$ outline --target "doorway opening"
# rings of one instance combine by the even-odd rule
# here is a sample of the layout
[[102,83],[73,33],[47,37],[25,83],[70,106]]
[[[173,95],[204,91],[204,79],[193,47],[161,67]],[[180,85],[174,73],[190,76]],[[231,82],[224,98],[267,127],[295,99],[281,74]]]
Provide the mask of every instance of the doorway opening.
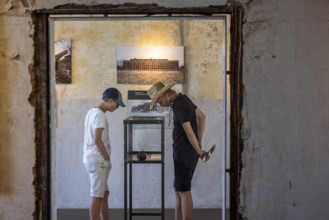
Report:
[[[146,26],[153,22],[155,28],[166,22],[171,23],[175,28],[175,22],[179,31],[187,30],[183,23],[191,23],[202,28],[207,22],[220,21],[224,28],[223,36],[224,42],[221,55],[218,59],[223,65],[218,74],[212,77],[222,76],[220,91],[222,95],[222,100],[216,96],[208,96],[209,99],[219,99],[224,120],[218,122],[224,129],[217,130],[221,139],[217,151],[222,153],[221,158],[221,167],[218,171],[221,177],[221,185],[217,185],[219,189],[218,200],[222,202],[224,209],[224,220],[227,207],[230,213],[230,219],[238,219],[238,193],[240,170],[241,163],[239,157],[242,145],[240,140],[241,108],[241,37],[242,11],[240,6],[232,6],[200,8],[158,8],[153,5],[134,5],[135,7],[127,9],[123,4],[122,6],[77,7],[65,6],[50,10],[44,10],[38,11],[33,14],[34,23],[36,28],[35,37],[35,78],[36,82],[34,90],[38,95],[36,111],[36,138],[38,157],[37,156],[36,176],[37,208],[36,213],[37,219],[56,219],[56,209],[58,205],[56,186],[56,156],[58,161],[56,138],[56,126],[60,126],[61,120],[68,120],[59,116],[59,112],[55,110],[60,104],[64,112],[72,108],[72,103],[81,104],[76,98],[67,103],[67,99],[56,100],[56,93],[69,98],[69,86],[74,87],[74,75],[72,85],[66,86],[56,85],[54,75],[54,61],[52,56],[54,52],[52,44],[55,37],[55,29],[64,28],[71,29],[76,26],[82,26],[88,25],[94,27],[98,25],[104,28],[109,23],[109,29],[117,34],[123,33],[118,26],[122,26],[122,22],[133,28],[138,23],[147,22]],[[183,92],[189,92],[189,86],[182,85],[179,89]],[[187,81],[193,85],[194,76],[189,75]],[[180,44],[185,44],[188,39],[180,38]],[[143,89],[150,86],[135,86],[131,88]],[[130,86],[122,85],[123,90],[128,90]],[[102,56],[103,62],[112,58]],[[82,99],[94,99],[94,97],[85,97]],[[74,161],[81,166],[81,160]],[[69,28],[68,23],[75,24]],[[226,194],[229,200],[226,204]],[[78,36],[85,37],[86,33]],[[77,25],[77,21],[84,24]],[[90,41],[92,45],[97,41]],[[193,60],[193,53],[189,59]],[[106,67],[111,70],[111,65]],[[120,43],[120,37],[116,40]],[[78,49],[77,45],[72,46]],[[61,33],[66,33],[62,29]],[[70,128],[66,131],[74,130]],[[83,51],[82,47],[78,48]],[[80,31],[76,29],[76,33]],[[97,49],[101,50],[101,46]],[[72,70],[73,75],[75,70]]]

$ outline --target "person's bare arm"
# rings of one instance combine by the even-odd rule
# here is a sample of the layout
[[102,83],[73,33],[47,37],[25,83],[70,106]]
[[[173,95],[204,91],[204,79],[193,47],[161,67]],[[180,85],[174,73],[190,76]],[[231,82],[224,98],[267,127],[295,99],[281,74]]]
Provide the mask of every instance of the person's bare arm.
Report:
[[202,150],[198,140],[193,131],[192,126],[191,128],[191,124],[189,121],[182,124],[184,130],[191,144],[197,153],[201,158],[202,160],[206,153],[206,152]]
[[206,118],[206,116],[198,107],[195,111],[197,120],[198,132],[198,137],[199,135],[198,139],[200,147],[202,148],[202,141],[205,128]]
[[102,139],[102,133],[104,129],[102,128],[96,128],[95,131],[95,143],[101,154],[104,159],[104,160],[108,160],[110,159],[103,142]]

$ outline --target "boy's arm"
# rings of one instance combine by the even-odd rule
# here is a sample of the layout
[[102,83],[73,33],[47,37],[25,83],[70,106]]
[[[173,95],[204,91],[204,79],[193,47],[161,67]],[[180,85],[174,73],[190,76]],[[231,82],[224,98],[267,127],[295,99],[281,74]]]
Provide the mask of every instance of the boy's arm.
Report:
[[198,132],[199,140],[198,139],[201,149],[202,147],[202,141],[205,128],[206,119],[206,115],[198,108],[195,110],[197,121]]
[[96,128],[95,131],[95,143],[101,154],[104,159],[104,160],[108,160],[110,159],[103,142],[102,139],[102,133],[104,129],[105,128]]
[[191,144],[201,159],[206,155],[206,152],[201,149],[201,144],[200,146],[199,142],[194,133],[190,122],[189,121],[182,124],[184,130]]

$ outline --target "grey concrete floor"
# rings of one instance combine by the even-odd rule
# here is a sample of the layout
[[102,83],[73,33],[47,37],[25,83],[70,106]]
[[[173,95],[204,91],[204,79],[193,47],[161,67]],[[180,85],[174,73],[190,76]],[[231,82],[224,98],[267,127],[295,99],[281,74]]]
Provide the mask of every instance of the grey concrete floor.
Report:
[[[88,209],[58,209],[57,212],[57,220],[89,220],[89,214]],[[193,212],[193,220],[220,220],[222,219],[221,214],[221,209],[194,209]],[[110,208],[109,213],[110,220],[124,220],[124,213],[123,209],[111,209]],[[133,216],[132,220],[161,220],[161,216]],[[165,220],[174,220],[174,210],[172,209],[166,209],[165,212]],[[143,212],[141,211],[150,212],[158,212],[158,210],[153,211],[145,210],[138,210],[138,212]],[[228,217],[228,211],[229,213],[228,209],[226,213],[227,214],[226,219],[230,219]]]

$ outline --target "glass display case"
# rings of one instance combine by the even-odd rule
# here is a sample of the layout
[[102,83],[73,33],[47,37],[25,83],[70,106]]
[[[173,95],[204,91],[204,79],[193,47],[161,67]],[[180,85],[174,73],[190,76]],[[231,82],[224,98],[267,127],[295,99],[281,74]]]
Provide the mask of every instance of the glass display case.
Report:
[[[147,117],[143,116],[130,116],[124,120],[124,220],[131,219],[135,216],[159,216],[163,220],[164,220],[164,122],[165,118],[161,116],[151,116]],[[133,207],[133,173],[133,166],[138,166],[138,164],[159,164],[159,168],[161,172],[161,189],[160,196],[161,206],[159,211],[155,210],[154,212],[137,212]]]

